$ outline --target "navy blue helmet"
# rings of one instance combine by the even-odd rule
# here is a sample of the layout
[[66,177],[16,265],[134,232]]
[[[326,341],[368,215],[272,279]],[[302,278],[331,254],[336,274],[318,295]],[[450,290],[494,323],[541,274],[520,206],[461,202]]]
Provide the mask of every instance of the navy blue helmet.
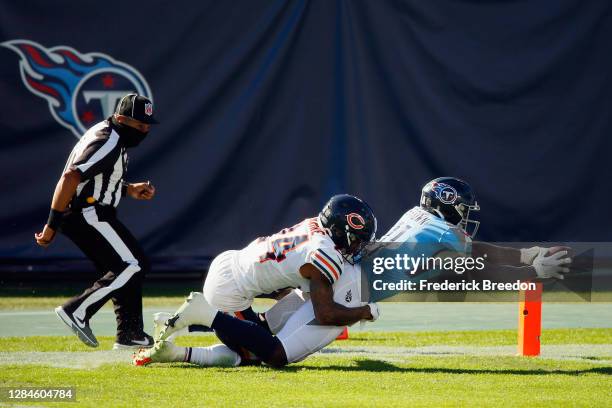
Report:
[[469,218],[471,212],[480,210],[474,193],[469,184],[464,181],[454,177],[440,177],[429,182],[423,187],[420,204],[420,207],[454,225],[460,226],[467,234],[474,238],[479,226],[479,222]]
[[336,247],[346,260],[352,263],[358,261],[365,246],[375,238],[377,226],[377,220],[370,206],[362,200],[354,196],[346,194],[332,196],[325,205],[319,215],[319,219],[321,226],[325,229],[332,239]]

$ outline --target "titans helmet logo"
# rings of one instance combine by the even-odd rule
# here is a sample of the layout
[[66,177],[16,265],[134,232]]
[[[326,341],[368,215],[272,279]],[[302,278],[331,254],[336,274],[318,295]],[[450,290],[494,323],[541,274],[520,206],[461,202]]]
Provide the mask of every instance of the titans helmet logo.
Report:
[[46,48],[32,41],[19,39],[4,42],[0,44],[16,52],[20,58],[19,67],[23,83],[32,93],[47,100],[50,112],[56,121],[69,130],[78,138],[91,126],[111,115],[121,97],[130,92],[135,92],[153,100],[149,86],[141,74],[131,66],[102,53],[91,53],[83,54],[67,46],[60,46]]
[[453,204],[456,202],[458,195],[456,190],[451,186],[447,184],[443,183],[434,183],[433,190],[436,196],[442,203],[447,204]]

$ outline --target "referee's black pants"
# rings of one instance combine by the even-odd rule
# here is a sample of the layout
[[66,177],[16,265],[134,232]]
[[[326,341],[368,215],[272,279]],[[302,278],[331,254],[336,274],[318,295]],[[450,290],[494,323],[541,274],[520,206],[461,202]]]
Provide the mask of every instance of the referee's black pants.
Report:
[[130,232],[116,217],[116,209],[111,206],[94,205],[69,214],[64,221],[61,231],[76,244],[95,265],[102,277],[81,294],[67,301],[62,307],[86,323],[109,299],[113,301],[117,324],[117,341],[143,337],[142,297],[142,283],[144,276],[150,269],[149,261],[135,238]]

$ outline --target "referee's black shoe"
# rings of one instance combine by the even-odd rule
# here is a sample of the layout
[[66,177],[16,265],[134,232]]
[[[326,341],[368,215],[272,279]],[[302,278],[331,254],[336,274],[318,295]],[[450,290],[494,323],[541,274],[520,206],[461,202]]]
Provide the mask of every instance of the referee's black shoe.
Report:
[[60,306],[55,309],[55,312],[60,319],[75,333],[82,342],[88,346],[93,347],[98,347],[99,344],[89,325],[88,321],[83,322],[72,314],[73,313],[67,311]]
[[113,350],[129,349],[133,349],[148,348],[153,347],[154,343],[154,338],[144,332],[143,331],[140,335],[129,338],[120,338],[114,343]]

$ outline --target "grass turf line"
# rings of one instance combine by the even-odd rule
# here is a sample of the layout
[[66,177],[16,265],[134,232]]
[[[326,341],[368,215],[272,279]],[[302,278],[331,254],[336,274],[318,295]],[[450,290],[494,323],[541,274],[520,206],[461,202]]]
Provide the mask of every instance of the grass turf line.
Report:
[[[516,330],[492,330],[488,331],[459,331],[437,332],[366,332],[350,331],[349,339],[332,343],[334,347],[352,346],[417,347],[436,345],[461,346],[493,346],[516,345],[517,337]],[[0,351],[5,352],[30,351],[94,351],[111,349],[115,338],[111,336],[99,336],[100,348],[91,348],[83,344],[74,336],[32,336],[30,337],[0,337]],[[543,329],[542,334],[542,340],[545,345],[582,344],[612,344],[612,328],[590,329]],[[218,339],[213,335],[182,336],[178,338],[177,344],[185,346],[206,346],[219,343]]]
[[[605,406],[609,404],[612,385],[612,367],[608,362],[541,359],[492,356],[456,356],[450,357],[400,356],[392,361],[383,361],[372,358],[337,356],[314,357],[280,370],[265,367],[203,368],[178,363],[169,365],[156,364],[149,367],[133,367],[128,362],[105,364],[93,369],[58,368],[36,365],[2,365],[0,380],[1,386],[76,386],[79,406],[106,406],[123,407],[158,406],[164,403],[174,406],[239,406],[260,407],[326,406],[333,407],[376,406],[394,407],[471,406]],[[515,344],[517,332],[510,330],[497,331],[392,333],[371,332],[351,333],[351,340],[334,342],[333,347],[358,346],[386,347],[444,345],[504,345]],[[20,351],[93,351],[71,336],[56,337],[0,338],[0,348],[3,352]],[[548,344],[612,344],[612,329],[555,329],[542,332]],[[185,336],[178,339],[180,345],[209,345],[218,341],[211,336]],[[110,349],[112,337],[103,337],[100,349]]]
[[609,403],[609,391],[612,386],[612,368],[583,362],[542,360],[506,357],[449,357],[435,358],[419,357],[392,363],[370,359],[326,358],[313,358],[278,371],[264,367],[216,368],[201,368],[181,364],[134,367],[127,364],[111,364],[92,370],[21,366],[3,367],[2,382],[4,386],[75,386],[79,406],[158,406],[164,402],[173,406],[238,406],[259,407],[327,406],[332,407],[373,406],[393,407],[398,406],[518,406],[524,403],[530,406],[604,406]]
[[[10,296],[2,297],[0,294],[0,311],[19,311],[42,310],[52,311],[56,307],[62,304],[72,296],[59,297],[57,296]],[[182,296],[147,296],[143,297],[143,308],[166,308],[173,311],[179,307],[184,301],[189,292]],[[268,299],[256,299],[255,305],[269,307],[275,302]],[[113,310],[112,304],[109,302],[103,306],[102,310]],[[75,290],[74,294],[79,293]]]

